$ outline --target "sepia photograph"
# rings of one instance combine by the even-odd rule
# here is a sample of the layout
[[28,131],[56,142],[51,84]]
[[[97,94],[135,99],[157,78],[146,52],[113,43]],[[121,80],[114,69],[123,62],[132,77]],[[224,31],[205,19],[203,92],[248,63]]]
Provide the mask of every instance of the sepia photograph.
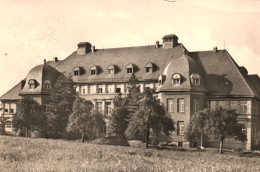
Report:
[[251,171],[260,171],[260,21],[260,0],[94,0],[0,0],[0,166],[1,172],[53,171],[62,172],[72,171],[87,172],[144,172]]

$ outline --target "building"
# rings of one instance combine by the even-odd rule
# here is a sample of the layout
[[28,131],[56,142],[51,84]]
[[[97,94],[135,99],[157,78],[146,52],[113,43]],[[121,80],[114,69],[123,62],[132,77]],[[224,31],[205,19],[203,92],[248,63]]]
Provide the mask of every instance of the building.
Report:
[[172,142],[179,146],[192,146],[192,144],[185,139],[184,132],[192,114],[205,108],[212,108],[220,106],[227,108],[236,109],[239,114],[239,121],[244,125],[247,135],[247,140],[246,144],[232,140],[228,140],[231,146],[240,147],[244,149],[251,150],[255,145],[260,136],[260,79],[258,75],[248,75],[247,69],[238,65],[226,50],[219,50],[215,46],[213,50],[205,51],[189,52],[183,44],[179,43],[176,35],[164,35],[162,45],[157,40],[155,45],[121,48],[97,49],[88,42],[79,42],[77,50],[63,60],[59,60],[55,57],[53,61],[45,62],[41,65],[35,67],[28,73],[27,77],[0,98],[3,105],[2,115],[10,118],[6,125],[6,131],[12,131],[12,116],[16,111],[16,103],[22,96],[31,95],[41,104],[45,105],[47,113],[49,91],[57,79],[61,75],[72,75],[77,91],[81,97],[92,101],[97,109],[102,112],[105,116],[109,116],[113,105],[112,98],[118,93],[126,94],[126,85],[133,73],[138,80],[141,92],[146,88],[155,89],[161,102],[165,105],[167,110],[175,121],[177,130],[166,140]]

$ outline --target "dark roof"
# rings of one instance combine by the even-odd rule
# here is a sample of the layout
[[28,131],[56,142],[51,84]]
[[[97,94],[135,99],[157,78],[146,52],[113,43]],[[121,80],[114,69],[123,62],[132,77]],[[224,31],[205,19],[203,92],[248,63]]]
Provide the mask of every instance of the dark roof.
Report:
[[92,45],[88,42],[82,42],[78,43],[78,46],[86,46],[89,45],[87,46],[91,45],[90,46]]
[[254,90],[258,93],[259,98],[260,96],[260,79],[258,75],[256,74],[252,75],[248,75],[247,77],[249,81],[251,87],[255,89]]
[[56,62],[52,61],[48,61],[46,64],[55,68],[56,66],[60,64],[63,60],[59,60]]
[[[88,53],[84,55],[78,55],[76,51],[68,57],[61,63],[56,67],[56,69],[67,76],[70,73],[72,73],[73,69],[79,65],[83,67],[86,72],[79,76],[74,76],[73,81],[77,83],[84,83],[107,82],[124,82],[128,81],[132,74],[127,74],[125,67],[129,64],[133,64],[136,69],[134,69],[135,75],[139,81],[158,80],[159,75],[161,74],[165,67],[174,57],[182,56],[185,48],[181,43],[179,45],[171,49],[165,49],[161,47],[157,48],[154,46],[148,46],[132,47],[120,48],[102,49],[98,49],[93,53]],[[149,61],[155,65],[155,69],[153,73],[145,73],[145,69],[144,67]],[[116,73],[113,75],[108,75],[107,69],[111,64],[115,64],[117,67]],[[90,74],[90,70],[93,65],[98,66],[100,70],[99,74],[94,76]]]
[[19,83],[7,92],[2,96],[0,98],[1,101],[12,100],[18,100],[22,98],[19,96],[19,94],[21,90],[21,82]]
[[250,84],[246,77],[241,73],[241,69],[236,63],[226,50],[218,50],[217,52],[211,51],[206,51],[192,52],[190,53],[191,57],[199,63],[203,68],[207,81],[211,96],[212,95],[247,96],[255,96],[260,97],[254,89]]
[[172,38],[179,38],[174,34],[168,34],[170,35],[166,35],[161,39]]

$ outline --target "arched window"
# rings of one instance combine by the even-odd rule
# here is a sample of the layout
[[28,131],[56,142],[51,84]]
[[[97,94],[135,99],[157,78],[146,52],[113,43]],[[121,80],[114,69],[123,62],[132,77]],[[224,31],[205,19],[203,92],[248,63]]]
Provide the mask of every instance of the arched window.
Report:
[[174,74],[172,77],[172,84],[175,85],[180,85],[181,83],[181,75],[179,74]]
[[129,64],[126,66],[126,70],[128,74],[130,74],[134,73],[134,68],[133,64]]
[[93,66],[92,66],[90,70],[92,76],[93,75],[97,75],[97,66],[95,65]]
[[194,73],[190,76],[191,82],[193,85],[200,85],[200,75],[195,73]]
[[36,81],[34,79],[30,79],[28,82],[29,86],[29,89],[35,89],[36,85]]
[[112,64],[106,69],[108,70],[108,74],[113,74],[111,75],[115,74],[115,66],[116,65]]
[[43,86],[43,88],[47,90],[51,89],[51,81],[47,80],[45,80]]

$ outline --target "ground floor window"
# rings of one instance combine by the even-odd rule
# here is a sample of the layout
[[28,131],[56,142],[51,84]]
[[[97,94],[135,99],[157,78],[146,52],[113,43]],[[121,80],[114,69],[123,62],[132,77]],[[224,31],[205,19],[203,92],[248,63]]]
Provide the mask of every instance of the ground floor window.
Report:
[[184,135],[184,121],[177,121],[177,135]]

